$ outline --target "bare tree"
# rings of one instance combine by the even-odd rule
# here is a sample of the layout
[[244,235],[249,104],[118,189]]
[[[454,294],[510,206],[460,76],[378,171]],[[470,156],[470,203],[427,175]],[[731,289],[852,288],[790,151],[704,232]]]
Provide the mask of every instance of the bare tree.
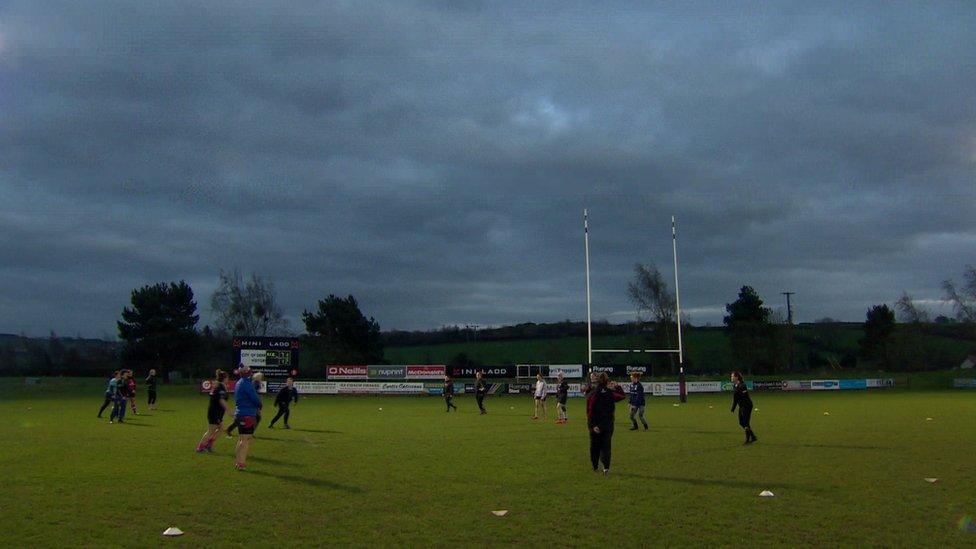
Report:
[[232,333],[255,336],[287,335],[289,325],[278,304],[273,283],[254,274],[245,282],[241,273],[236,269],[232,272],[219,272],[220,283],[211,298],[211,306],[215,319],[217,331],[223,333]]
[[[664,346],[669,349],[675,348],[676,344],[673,337],[676,314],[676,303],[674,295],[670,293],[662,275],[654,264],[645,265],[637,263],[634,268],[634,279],[628,284],[628,296],[636,308],[638,324],[645,321],[645,315],[649,315],[649,320],[655,324],[652,334],[652,344]],[[669,352],[668,361],[673,371],[675,367],[675,356]]]
[[976,322],[976,267],[969,264],[964,272],[963,277],[965,282],[962,287],[957,287],[954,281],[950,279],[943,281],[942,287],[945,292],[945,301],[952,302],[957,319],[963,322],[972,323]]
[[928,310],[923,307],[917,305],[910,294],[904,292],[902,296],[895,302],[895,306],[898,311],[899,321],[907,323],[926,323],[930,321],[930,314]]
[[639,263],[634,266],[634,280],[628,285],[628,296],[637,309],[637,316],[639,321],[645,320],[643,314],[648,313],[652,321],[659,324],[674,323],[676,311],[675,298],[668,290],[667,285],[658,269],[652,264],[646,266]]

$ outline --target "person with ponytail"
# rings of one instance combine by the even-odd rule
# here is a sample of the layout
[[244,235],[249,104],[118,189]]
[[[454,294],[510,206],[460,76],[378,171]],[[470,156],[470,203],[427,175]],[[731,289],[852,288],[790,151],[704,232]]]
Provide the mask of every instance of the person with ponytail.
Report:
[[740,426],[745,430],[745,440],[744,444],[750,444],[758,440],[751,428],[751,415],[753,407],[753,403],[749,395],[747,387],[740,372],[735,371],[731,373],[731,380],[733,384],[733,401],[731,410],[733,414],[738,406],[739,412],[738,418]]
[[224,383],[227,377],[227,373],[219,369],[215,373],[215,378],[211,389],[207,414],[208,420],[208,427],[196,449],[197,453],[208,452],[213,452],[213,445],[223,428],[222,422],[228,406],[227,402],[228,396]]

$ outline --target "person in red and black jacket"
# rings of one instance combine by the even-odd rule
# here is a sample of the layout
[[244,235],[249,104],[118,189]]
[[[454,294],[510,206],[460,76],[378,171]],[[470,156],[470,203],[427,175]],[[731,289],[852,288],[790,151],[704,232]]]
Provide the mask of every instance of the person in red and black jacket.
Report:
[[626,398],[626,395],[621,387],[614,382],[609,381],[606,373],[602,372],[597,375],[596,385],[587,396],[587,416],[590,435],[590,456],[593,470],[597,472],[599,461],[603,463],[603,472],[605,476],[609,474],[611,459],[611,443],[614,429],[615,413],[615,403]]

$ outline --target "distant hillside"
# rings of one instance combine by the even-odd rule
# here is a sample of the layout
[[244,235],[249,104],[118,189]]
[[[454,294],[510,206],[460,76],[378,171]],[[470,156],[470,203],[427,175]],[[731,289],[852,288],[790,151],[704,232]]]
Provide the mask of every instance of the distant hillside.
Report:
[[[384,357],[390,363],[499,364],[522,363],[579,363],[587,361],[587,341],[584,336],[525,338],[502,340],[473,340],[449,343],[387,346]],[[792,366],[784,364],[783,368],[798,371],[824,368],[831,369],[869,367],[858,360],[858,341],[865,336],[861,324],[857,323],[798,324],[794,330],[794,357]],[[900,340],[904,348],[906,370],[928,370],[954,368],[976,350],[976,340],[970,327],[929,325],[908,327],[902,324],[899,329],[910,334]],[[735,368],[727,336],[723,328],[693,327],[683,331],[686,356],[686,370],[690,373],[710,374],[727,372]],[[594,361],[620,364],[635,363],[652,363],[661,374],[666,374],[671,365],[666,355],[630,354],[594,355]],[[593,348],[631,349],[646,348],[639,333],[594,336]]]

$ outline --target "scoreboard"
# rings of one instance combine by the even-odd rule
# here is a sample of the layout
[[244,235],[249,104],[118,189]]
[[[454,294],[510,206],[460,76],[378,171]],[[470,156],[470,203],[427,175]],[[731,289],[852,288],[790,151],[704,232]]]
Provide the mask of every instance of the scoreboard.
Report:
[[241,365],[248,365],[252,371],[262,372],[268,382],[268,390],[275,390],[288,377],[298,378],[299,370],[299,338],[277,337],[233,336],[233,342],[234,356],[235,360],[234,369]]

